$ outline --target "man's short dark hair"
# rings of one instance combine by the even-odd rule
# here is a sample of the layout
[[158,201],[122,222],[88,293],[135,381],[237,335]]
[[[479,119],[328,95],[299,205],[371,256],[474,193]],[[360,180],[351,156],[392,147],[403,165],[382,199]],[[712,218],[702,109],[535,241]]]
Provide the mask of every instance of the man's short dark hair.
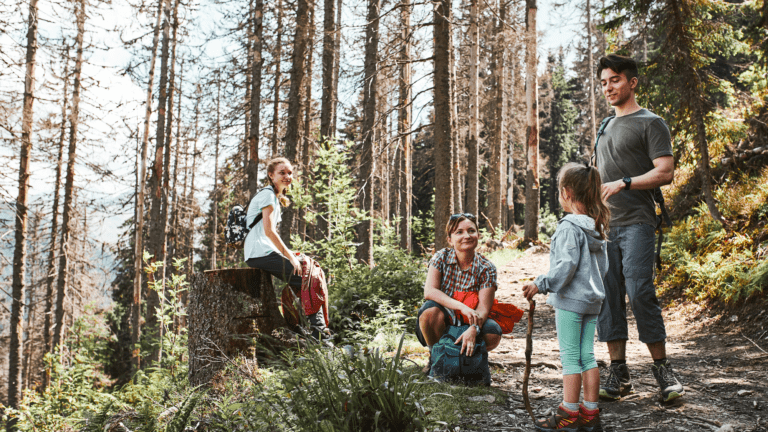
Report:
[[604,69],[610,69],[617,73],[624,73],[627,79],[627,80],[638,77],[638,69],[637,62],[632,58],[614,54],[610,54],[600,58],[597,71],[598,80],[601,76],[601,74]]

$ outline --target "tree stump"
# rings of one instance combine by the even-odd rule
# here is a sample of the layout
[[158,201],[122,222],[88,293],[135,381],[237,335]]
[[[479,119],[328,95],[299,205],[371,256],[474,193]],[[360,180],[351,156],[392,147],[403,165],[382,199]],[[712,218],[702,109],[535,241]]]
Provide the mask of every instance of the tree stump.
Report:
[[188,317],[189,383],[194,386],[208,383],[217,373],[223,369],[228,359],[244,354],[253,357],[255,348],[252,340],[260,334],[270,335],[274,329],[286,326],[279,308],[270,274],[258,269],[245,268],[213,270],[192,274],[188,308]]

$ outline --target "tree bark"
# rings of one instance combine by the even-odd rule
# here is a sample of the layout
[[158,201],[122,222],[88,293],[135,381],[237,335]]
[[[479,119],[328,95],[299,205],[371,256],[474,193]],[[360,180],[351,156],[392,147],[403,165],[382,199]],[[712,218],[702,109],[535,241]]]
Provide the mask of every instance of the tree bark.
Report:
[[[48,268],[46,279],[45,307],[43,337],[44,337],[44,353],[52,353],[51,336],[53,305],[53,286],[56,274],[56,262],[55,258],[57,233],[58,233],[58,213],[62,171],[64,145],[66,137],[66,123],[68,107],[69,46],[66,46],[65,53],[65,64],[62,77],[63,85],[63,96],[59,145],[54,186],[54,193],[51,217],[51,233],[50,246],[48,258]],[[50,384],[50,369],[46,368],[43,378],[42,391]]]
[[527,15],[526,22],[526,100],[527,116],[526,127],[527,133],[526,154],[527,158],[524,239],[526,243],[538,241],[539,186],[538,156],[539,144],[538,113],[538,88],[536,71],[537,63],[537,42],[536,19],[537,8],[536,0],[526,0]]
[[250,133],[248,138],[249,152],[249,156],[247,169],[249,197],[253,196],[257,193],[259,185],[258,180],[259,147],[260,125],[260,117],[262,74],[263,61],[262,54],[263,22],[263,0],[255,0],[253,16],[253,59],[251,67],[251,80],[252,86],[250,94]]
[[[308,42],[308,28],[310,9],[309,2],[315,0],[297,0],[296,31],[294,39],[294,47],[292,57],[291,84],[288,97],[288,107],[285,142],[285,157],[294,164],[298,164],[304,129],[301,122],[303,118],[306,100],[304,95],[306,71],[306,53]],[[290,247],[290,236],[294,229],[296,212],[293,207],[289,207],[283,212],[280,233],[283,242]]]
[[[21,400],[22,382],[23,330],[23,312],[25,297],[25,281],[27,244],[28,200],[30,169],[30,155],[32,147],[31,137],[33,120],[33,114],[36,54],[37,49],[38,7],[38,0],[30,0],[29,9],[26,55],[25,59],[26,67],[25,71],[21,143],[20,150],[19,189],[16,207],[15,241],[13,266],[10,329],[8,392],[8,406],[17,409]],[[16,431],[16,421],[11,421],[8,425],[8,430]]]
[[189,368],[188,377],[191,385],[207,384],[227,363],[227,359],[246,352],[246,358],[253,358],[253,338],[261,334],[270,335],[274,329],[284,326],[285,322],[278,308],[270,275],[259,269],[225,269],[192,274],[188,308],[189,336]]
[[335,0],[324,0],[324,24],[322,66],[322,100],[320,126],[320,140],[324,141],[336,135],[332,127],[331,122],[334,117],[335,106],[334,99],[334,86],[333,82],[336,63],[339,55],[334,46],[334,38],[338,30],[335,21]]
[[411,10],[412,6],[410,0],[401,0],[401,24],[402,40],[399,89],[399,110],[398,133],[400,137],[401,159],[399,188],[400,198],[400,247],[408,252],[412,251],[411,219],[412,215],[412,161],[411,138],[410,132],[412,120],[412,110],[411,101],[412,97],[411,68],[410,62],[411,58],[412,31],[411,26]]
[[144,122],[144,130],[142,139],[138,196],[136,203],[136,220],[134,248],[134,282],[133,299],[131,307],[131,329],[132,357],[131,362],[134,373],[140,368],[140,351],[137,347],[141,336],[140,316],[141,312],[141,300],[143,261],[143,253],[144,209],[146,178],[146,164],[152,101],[154,74],[163,8],[166,0],[159,0],[152,47],[147,88],[146,106]]
[[[451,138],[451,163],[453,171],[452,184],[452,193],[454,210],[457,214],[462,211],[463,198],[461,177],[460,150],[460,139],[458,133],[452,133]],[[455,67],[455,52],[453,40],[453,34],[452,23],[449,21],[449,53],[450,89],[451,123],[452,131],[458,131],[457,96],[458,92]]]
[[[155,154],[149,181],[149,187],[151,195],[150,227],[148,248],[152,256],[150,263],[160,262],[164,263],[165,259],[163,252],[163,232],[165,228],[165,222],[162,218],[162,203],[163,193],[162,189],[163,173],[163,159],[165,144],[165,125],[167,101],[168,61],[169,56],[171,11],[167,0],[163,4],[164,20],[162,26],[162,39],[161,62],[157,118]],[[145,327],[148,336],[155,339],[159,337],[159,323],[156,313],[156,309],[159,305],[159,293],[149,288],[147,294],[147,317]],[[150,353],[149,362],[154,363],[159,360],[159,350],[153,348]],[[149,279],[153,281],[157,278],[150,274]]]
[[64,302],[67,294],[68,280],[69,249],[71,246],[70,237],[72,233],[70,222],[74,215],[73,201],[74,187],[74,175],[76,159],[77,136],[79,123],[79,108],[81,84],[81,75],[83,59],[84,27],[86,17],[85,8],[85,0],[80,0],[76,13],[76,18],[78,31],[76,38],[76,59],[74,73],[73,96],[72,110],[70,116],[70,131],[68,151],[68,161],[66,177],[62,227],[62,239],[60,245],[57,286],[56,319],[52,345],[53,349],[63,341],[64,317]]
[[497,232],[504,232],[506,227],[502,227],[502,212],[505,189],[505,172],[504,168],[505,162],[504,148],[505,136],[505,106],[504,102],[505,96],[505,34],[506,2],[501,0],[499,10],[499,21],[495,31],[495,40],[493,53],[494,93],[494,114],[492,140],[490,144],[490,153],[488,161],[489,168],[488,177],[488,218]]
[[450,49],[449,45],[450,37],[451,4],[450,0],[438,0],[433,14],[434,28],[434,148],[433,152],[435,169],[435,249],[439,250],[447,246],[444,229],[450,216],[453,212],[453,202],[451,192],[451,187],[453,180],[453,172],[451,168],[451,138],[453,134],[451,122],[450,89]]
[[468,159],[467,157],[466,202],[466,211],[475,215],[479,215],[478,198],[479,172],[478,168],[479,150],[478,140],[479,138],[479,108],[478,71],[479,49],[478,14],[478,0],[471,0],[470,9],[470,51],[469,80],[470,88],[469,99],[469,139],[467,143]]
[[333,116],[331,122],[331,126],[334,132],[337,127],[338,105],[338,88],[341,56],[342,12],[343,0],[338,0],[337,9],[336,26],[338,30],[335,35],[334,45],[337,57],[334,67],[333,90],[332,92],[333,96]]
[[[275,75],[273,113],[272,136],[271,148],[272,158],[277,157],[278,151],[278,146],[279,104],[281,83],[282,39],[282,32],[278,30],[276,37],[275,51],[274,55],[276,64],[275,65]],[[282,28],[282,0],[277,0],[276,12],[277,14],[277,28]]]
[[376,171],[375,142],[375,128],[377,121],[377,91],[378,83],[377,76],[380,0],[368,0],[364,68],[363,95],[363,122],[361,131],[363,142],[360,158],[360,177],[362,192],[360,199],[362,210],[366,212],[368,219],[360,223],[357,228],[358,241],[361,243],[357,250],[357,259],[373,267],[373,226],[372,219],[374,211],[374,176]]
[[586,0],[587,30],[588,59],[589,83],[589,95],[590,117],[591,135],[590,144],[590,155],[593,150],[593,146],[596,138],[596,123],[595,78],[595,74],[593,54],[591,1]]
[[212,222],[211,255],[211,261],[210,265],[212,271],[217,269],[217,251],[218,229],[218,204],[219,194],[218,171],[218,167],[220,143],[221,129],[220,114],[221,80],[217,78],[216,85],[217,89],[216,110],[215,145],[214,182],[212,196]]

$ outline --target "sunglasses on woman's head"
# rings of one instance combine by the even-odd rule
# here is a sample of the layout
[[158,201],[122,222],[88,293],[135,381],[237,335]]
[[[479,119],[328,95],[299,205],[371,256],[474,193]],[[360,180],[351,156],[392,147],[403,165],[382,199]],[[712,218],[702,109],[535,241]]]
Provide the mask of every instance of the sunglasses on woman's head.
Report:
[[467,219],[474,220],[472,221],[476,220],[476,216],[470,213],[457,213],[459,214],[454,214],[450,216],[449,221],[452,221],[461,217],[465,217]]

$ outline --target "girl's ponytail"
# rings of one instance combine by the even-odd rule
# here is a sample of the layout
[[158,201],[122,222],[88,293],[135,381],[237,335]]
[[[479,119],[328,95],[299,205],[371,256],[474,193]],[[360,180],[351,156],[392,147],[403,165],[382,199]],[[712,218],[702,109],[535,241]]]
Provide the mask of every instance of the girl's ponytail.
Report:
[[568,190],[573,200],[584,207],[580,210],[595,220],[595,227],[603,240],[607,239],[607,234],[609,230],[610,210],[602,199],[602,184],[599,172],[595,167],[571,162],[562,167],[558,175],[558,188]]

